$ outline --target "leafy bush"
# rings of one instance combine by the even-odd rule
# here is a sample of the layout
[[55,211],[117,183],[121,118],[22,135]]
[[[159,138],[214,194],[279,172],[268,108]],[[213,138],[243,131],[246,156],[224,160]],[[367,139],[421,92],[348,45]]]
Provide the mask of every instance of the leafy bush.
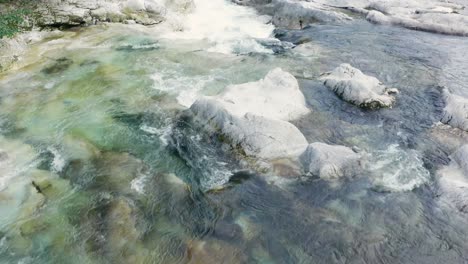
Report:
[[0,39],[4,37],[4,36],[9,37],[10,37],[14,36],[17,32],[21,31],[21,27],[25,20],[24,21],[25,16],[29,13],[27,10],[23,9],[18,9],[20,10],[15,10],[5,14],[1,14],[0,17]]
[[3,7],[7,7],[9,8],[4,8],[5,12],[0,12],[0,39],[4,37],[11,37],[22,30],[22,26],[24,25],[26,17],[31,13],[30,9],[27,7],[31,5],[31,0],[0,0],[0,4],[4,4],[6,6],[0,6],[0,10]]

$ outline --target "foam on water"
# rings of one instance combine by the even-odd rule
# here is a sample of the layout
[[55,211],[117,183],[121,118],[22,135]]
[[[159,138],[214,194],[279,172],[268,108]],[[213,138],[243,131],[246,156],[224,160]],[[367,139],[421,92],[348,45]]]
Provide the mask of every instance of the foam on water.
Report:
[[131,181],[131,189],[132,189],[138,193],[140,194],[144,194],[145,193],[145,189],[146,183],[148,180],[148,176],[146,175],[142,175],[138,177]]
[[52,163],[52,167],[53,171],[57,172],[61,172],[64,167],[65,167],[66,162],[62,155],[61,155],[57,149],[50,147],[48,149],[54,156]]
[[158,135],[160,139],[164,146],[166,146],[168,145],[168,141],[172,130],[172,125],[170,124],[161,128],[157,128],[149,126],[145,124],[144,124],[139,128],[143,131],[150,134]]
[[376,188],[385,191],[395,192],[410,191],[430,181],[430,173],[423,167],[423,163],[416,150],[404,150],[400,148],[398,144],[391,145],[385,150],[374,153],[371,158],[369,168],[373,176],[372,180]]
[[169,22],[173,24],[174,32],[170,32],[163,35],[164,38],[174,39],[195,40],[204,40],[210,42],[209,52],[230,53],[243,54],[253,52],[271,53],[272,51],[259,44],[255,39],[268,39],[272,34],[274,28],[271,24],[267,24],[267,18],[259,16],[253,9],[246,7],[236,5],[225,0],[195,0],[195,10],[191,13],[182,17],[175,17]]
[[176,95],[177,102],[181,105],[189,108],[191,104],[196,101],[200,91],[209,83],[214,80],[214,76],[184,76],[179,72],[168,70],[167,71],[154,73],[151,77],[154,83],[154,88],[172,94]]

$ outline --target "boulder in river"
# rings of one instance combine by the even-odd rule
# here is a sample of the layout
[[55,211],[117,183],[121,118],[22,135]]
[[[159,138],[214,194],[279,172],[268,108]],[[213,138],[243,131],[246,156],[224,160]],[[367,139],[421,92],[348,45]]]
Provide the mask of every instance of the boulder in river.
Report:
[[348,102],[363,108],[375,109],[385,107],[391,107],[395,101],[394,94],[398,93],[398,90],[394,88],[388,88],[376,78],[371,76],[366,75],[359,70],[348,64],[342,64],[331,72],[327,73],[321,78],[326,86],[335,92],[339,97]]
[[330,145],[323,143],[317,142],[309,145],[306,150],[301,156],[301,161],[307,172],[326,180],[331,180],[340,178],[346,176],[354,176],[361,168],[361,154],[357,153],[352,149],[344,146],[336,145]]
[[387,24],[394,25],[416,30],[452,35],[468,36],[468,16],[463,13],[464,6],[453,3],[434,0],[422,1],[412,1],[408,4],[402,5],[400,1],[396,0],[388,1],[371,1],[364,10],[368,10],[366,18],[369,21],[380,24]]
[[232,114],[239,117],[248,113],[252,113],[263,117],[288,121],[296,119],[305,114],[309,113],[309,109],[306,106],[306,101],[304,96],[300,90],[299,85],[295,77],[279,68],[271,70],[264,79],[254,82],[228,86],[223,93],[217,96],[217,100]]
[[274,6],[274,12],[272,21],[275,26],[283,28],[296,29],[301,29],[310,24],[318,22],[330,23],[348,21],[353,19],[344,13],[333,10],[329,7],[316,2],[306,1],[282,0],[273,0]]
[[296,156],[305,150],[308,143],[304,136],[295,126],[288,122],[282,120],[269,118],[251,113],[247,113],[243,116],[238,116],[229,111],[233,106],[225,108],[226,102],[221,103],[214,99],[208,98],[203,98],[198,100],[191,106],[190,111],[195,117],[196,123],[203,124],[210,130],[214,130],[234,148],[238,148],[245,155],[268,160],[286,157]]
[[268,160],[296,156],[305,150],[308,143],[302,133],[293,125],[287,121],[296,119],[309,112],[307,108],[304,96],[300,90],[297,80],[289,73],[278,68],[269,72],[264,79],[254,82],[230,86],[219,96],[200,98],[190,107],[189,112],[195,117],[195,121],[212,131],[216,131],[221,137],[227,140],[232,147],[237,149],[247,156]]
[[[306,149],[308,142],[299,129],[287,121],[295,119],[309,112],[303,95],[300,90],[296,79],[290,74],[279,69],[275,69],[260,81],[230,86],[218,96],[198,98],[181,116],[179,125],[174,126],[172,134],[172,144],[193,168],[205,168],[200,172],[201,184],[205,190],[210,190],[226,184],[232,175],[232,171],[247,167],[262,171],[271,169],[274,162],[285,159],[291,159],[296,163],[299,156]],[[282,161],[280,167],[290,163]],[[234,166],[235,162],[239,162],[239,166]],[[290,171],[282,168],[281,171]]]
[[234,3],[242,5],[255,6],[260,12],[272,16],[272,23],[279,28],[296,29],[304,28],[310,24],[319,22],[326,23],[338,23],[352,20],[352,18],[346,14],[332,7],[326,3],[320,3],[316,1],[277,0],[232,0]]
[[441,122],[449,125],[453,127],[458,128],[465,131],[468,131],[468,99],[461,96],[450,93],[446,88],[443,92],[446,104]]

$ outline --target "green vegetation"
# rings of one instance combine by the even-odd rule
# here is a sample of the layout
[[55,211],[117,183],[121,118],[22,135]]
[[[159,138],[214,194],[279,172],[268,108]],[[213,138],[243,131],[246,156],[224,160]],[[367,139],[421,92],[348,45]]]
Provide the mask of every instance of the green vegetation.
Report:
[[0,17],[0,38],[7,37],[11,37],[15,35],[17,33],[21,31],[23,23],[25,22],[25,17],[29,12],[28,10],[24,9],[18,9],[20,10],[15,10],[5,14],[1,14]]
[[28,1],[20,1],[4,0],[0,0],[0,4],[11,8],[6,8],[7,12],[0,12],[0,39],[4,37],[11,37],[22,30],[25,23],[27,16],[32,12],[26,7]]

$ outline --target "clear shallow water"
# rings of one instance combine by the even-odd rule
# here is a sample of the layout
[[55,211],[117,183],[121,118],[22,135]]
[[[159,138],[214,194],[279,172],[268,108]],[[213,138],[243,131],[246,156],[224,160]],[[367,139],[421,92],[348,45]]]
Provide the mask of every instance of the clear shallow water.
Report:
[[[466,263],[468,254],[467,216],[439,198],[439,191],[434,179],[437,167],[448,163],[452,147],[433,137],[432,125],[439,120],[442,107],[439,85],[447,85],[457,93],[466,94],[463,85],[468,61],[456,55],[468,49],[468,40],[379,26],[357,21],[345,26],[318,25],[301,31],[276,32],[279,39],[294,42],[306,37],[312,41],[302,46],[277,54],[253,49],[252,53],[212,53],[213,41],[187,39],[179,42],[145,29],[119,25],[93,27],[80,30],[60,40],[35,45],[30,52],[41,58],[26,67],[0,75],[0,147],[3,151],[0,167],[3,176],[0,185],[0,262],[9,263],[447,263]],[[199,179],[236,170],[236,164],[219,150],[219,142],[210,142],[196,131],[181,135],[188,142],[185,148],[174,149],[168,134],[179,113],[200,94],[216,94],[227,85],[259,80],[270,70],[278,66],[294,74],[298,79],[313,113],[294,122],[309,140],[360,147],[372,154],[372,173],[354,177],[334,186],[318,179],[283,179],[270,175],[237,173],[227,189],[205,193],[199,189]],[[315,78],[343,62],[348,62],[401,91],[395,107],[375,112],[364,111],[342,102]]]

